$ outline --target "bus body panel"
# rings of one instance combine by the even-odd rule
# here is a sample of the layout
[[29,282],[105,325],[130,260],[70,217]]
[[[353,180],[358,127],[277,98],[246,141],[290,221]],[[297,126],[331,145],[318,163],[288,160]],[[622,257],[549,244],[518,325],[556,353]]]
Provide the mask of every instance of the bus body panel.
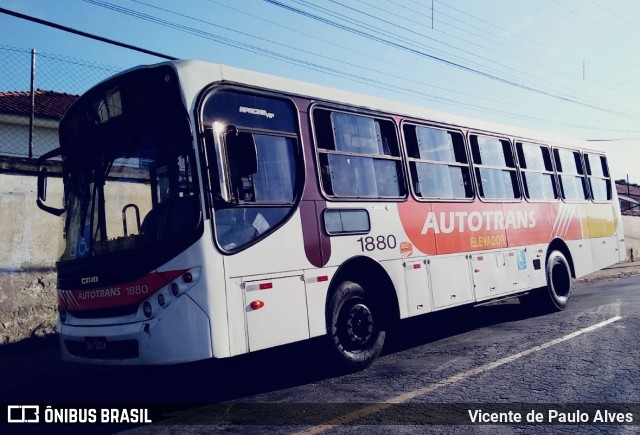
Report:
[[431,285],[433,291],[434,309],[439,310],[464,304],[473,302],[473,297],[472,280],[469,267],[469,255],[444,255],[442,256],[435,256],[430,258],[429,266]]
[[[276,271],[298,271],[312,267],[306,256],[304,246],[304,241],[302,236],[300,211],[296,210],[286,223],[256,243],[237,253],[223,256],[226,276],[230,278],[245,277],[270,273]],[[286,264],[283,268],[283,259]]]
[[618,250],[618,262],[627,261],[627,254],[626,250],[624,233],[623,222],[621,212],[619,205],[620,204],[617,193],[617,191],[614,187],[612,190],[612,199],[611,197],[612,204],[617,204],[618,206],[614,208],[614,212],[616,220],[616,231]]
[[280,276],[253,276],[242,282],[242,288],[245,299],[248,346],[249,351],[254,351],[302,340],[309,338],[308,312],[304,276],[300,274],[289,274],[285,273]]
[[320,308],[326,306],[332,280],[337,270],[337,267],[327,267],[323,268],[317,268],[306,270],[304,272],[308,310],[309,332],[310,337],[316,337],[326,334],[327,328],[325,310]]
[[428,257],[419,257],[403,260],[402,264],[404,269],[407,298],[407,308],[408,316],[412,316],[429,313],[433,310],[433,293],[429,273]]
[[471,255],[471,264],[475,297],[477,302],[493,298],[515,292],[526,290],[530,287],[530,280],[529,267],[527,259],[527,248],[522,249],[494,251],[493,252],[475,253]]

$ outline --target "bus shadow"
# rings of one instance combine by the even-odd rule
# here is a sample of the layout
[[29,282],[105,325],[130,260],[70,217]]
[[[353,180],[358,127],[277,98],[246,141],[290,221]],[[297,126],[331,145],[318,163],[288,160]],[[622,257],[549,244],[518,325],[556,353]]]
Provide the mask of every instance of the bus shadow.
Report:
[[[21,402],[92,404],[125,404],[130,406],[158,404],[169,413],[195,408],[202,405],[231,401],[256,400],[253,396],[317,382],[343,375],[328,362],[323,346],[324,337],[227,359],[211,360],[168,366],[123,367],[119,366],[95,366],[62,362],[57,347],[57,337],[48,337],[44,339],[30,339],[11,345],[0,346],[0,358],[9,354],[13,366],[5,368],[7,376],[12,376],[11,369],[17,372],[27,367],[34,373],[44,372],[43,376],[22,376],[27,384],[15,385],[6,392],[0,386],[0,392],[6,400]],[[383,353],[389,355],[488,326],[526,319],[533,315],[516,302],[473,308],[458,308],[402,321],[391,331]],[[21,355],[31,360],[21,363]],[[38,360],[34,361],[34,352],[38,350]],[[41,351],[44,346],[50,351]]]
[[478,329],[523,320],[544,315],[545,313],[529,309],[526,305],[519,303],[517,298],[476,307],[466,306],[453,308],[403,320],[396,325],[391,332],[383,353],[388,354],[395,353],[443,339],[466,333]]

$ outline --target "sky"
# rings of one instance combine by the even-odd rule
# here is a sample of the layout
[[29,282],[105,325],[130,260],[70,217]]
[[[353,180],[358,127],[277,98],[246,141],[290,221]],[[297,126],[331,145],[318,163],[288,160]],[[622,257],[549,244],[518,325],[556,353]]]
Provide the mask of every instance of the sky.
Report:
[[[630,182],[640,183],[640,55],[640,0],[187,0],[0,0],[0,7],[178,58],[210,61],[413,104],[458,115],[536,130],[555,132],[592,141],[591,148],[607,152],[613,179],[629,178]],[[44,55],[44,63],[51,71],[39,72],[38,87],[77,93],[115,72],[141,64],[157,63],[163,59],[66,33],[0,13],[0,55],[13,60],[32,49]],[[15,71],[0,67],[0,92],[17,88]],[[68,68],[75,63],[83,67],[77,70]],[[95,74],[86,73],[96,65]],[[51,59],[66,59],[62,64]]]

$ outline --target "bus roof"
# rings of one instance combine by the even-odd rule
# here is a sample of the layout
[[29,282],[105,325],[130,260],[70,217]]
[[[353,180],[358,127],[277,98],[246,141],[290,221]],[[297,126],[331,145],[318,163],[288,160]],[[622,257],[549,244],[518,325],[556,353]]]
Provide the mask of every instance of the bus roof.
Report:
[[174,67],[178,73],[186,102],[190,105],[194,104],[197,97],[204,87],[215,82],[237,83],[325,102],[331,102],[406,117],[413,118],[498,134],[555,145],[585,149],[589,149],[589,143],[584,140],[549,131],[537,131],[460,116],[419,106],[304,82],[219,64],[193,60],[178,60],[166,62]]

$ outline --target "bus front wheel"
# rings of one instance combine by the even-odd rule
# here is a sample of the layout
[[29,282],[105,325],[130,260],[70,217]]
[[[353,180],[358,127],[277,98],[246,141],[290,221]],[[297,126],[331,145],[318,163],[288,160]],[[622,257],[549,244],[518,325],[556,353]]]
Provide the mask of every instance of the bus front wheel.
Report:
[[382,328],[380,316],[376,312],[376,307],[373,300],[367,297],[365,290],[357,283],[349,281],[343,281],[337,288],[331,298],[327,311],[328,335],[330,351],[336,362],[343,368],[354,371],[363,369],[370,365],[378,356],[382,350],[385,338],[385,332]]

